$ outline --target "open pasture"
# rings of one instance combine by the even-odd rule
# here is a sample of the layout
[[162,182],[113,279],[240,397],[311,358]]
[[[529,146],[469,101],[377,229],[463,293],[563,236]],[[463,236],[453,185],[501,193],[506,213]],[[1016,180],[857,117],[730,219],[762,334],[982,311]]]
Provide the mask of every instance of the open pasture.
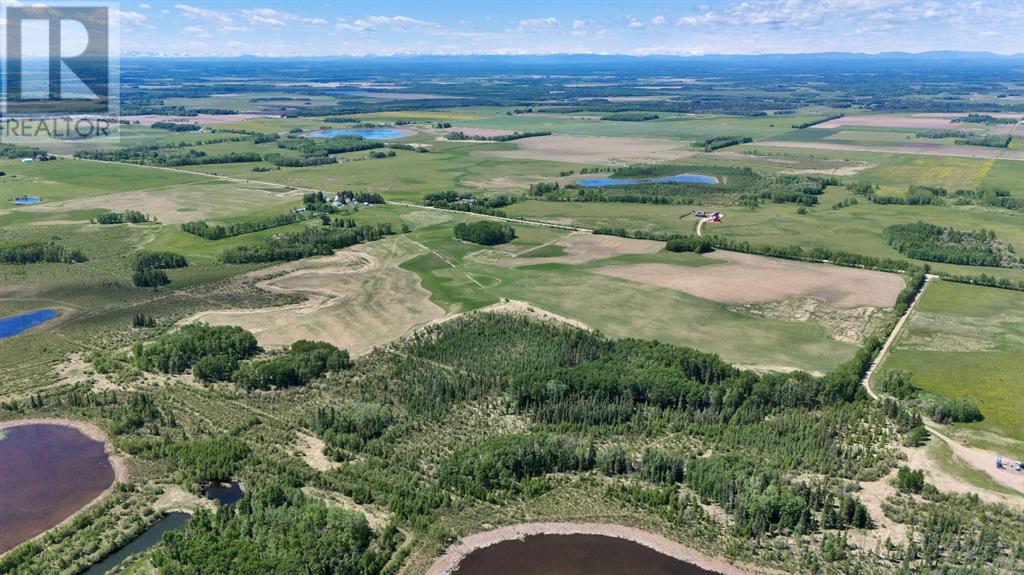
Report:
[[950,398],[968,397],[979,407],[985,419],[981,422],[953,425],[953,431],[962,432],[967,442],[982,446],[989,445],[988,432],[1012,439],[1015,443],[1009,446],[994,445],[1002,450],[1012,449],[1018,458],[1024,458],[1024,417],[1017,399],[1024,395],[1024,380],[1019,375],[1024,372],[1024,293],[938,281],[931,283],[883,365],[883,369],[901,369],[913,372],[911,383],[927,392]]
[[142,212],[166,224],[177,224],[192,220],[230,217],[249,213],[256,209],[271,206],[281,206],[283,212],[285,204],[296,204],[301,198],[300,194],[278,187],[267,186],[254,183],[239,183],[211,178],[204,181],[146,190],[118,192],[38,205],[37,212],[57,212],[93,209],[105,209],[115,211],[134,210]]
[[623,164],[657,161],[670,161],[690,156],[696,153],[679,141],[610,137],[554,135],[515,140],[515,149],[499,150],[481,150],[476,152],[477,155],[489,157],[580,163]]
[[[299,264],[284,264],[285,274],[259,283],[260,288],[276,293],[305,297],[302,303],[279,307],[250,310],[223,310],[203,312],[189,318],[187,322],[204,322],[216,325],[238,325],[254,333],[262,346],[284,346],[301,339],[326,341],[357,354],[393,340],[412,328],[442,317],[445,311],[430,302],[429,293],[421,287],[417,275],[397,267],[403,262],[422,253],[423,248],[403,237],[396,237],[352,248],[331,256],[306,260]],[[276,267],[260,271],[262,275],[274,275]]]
[[7,174],[0,177],[0,199],[4,200],[3,208],[7,200],[16,196],[28,195],[42,197],[45,203],[28,208],[40,208],[52,202],[85,198],[118,192],[141,191],[199,182],[208,179],[202,176],[176,172],[147,169],[129,165],[122,165],[64,159],[45,162],[22,163],[15,161],[0,161],[0,170]]
[[596,136],[694,141],[717,136],[749,136],[755,139],[763,139],[791,131],[793,125],[813,119],[815,115],[804,115],[749,117],[659,113],[660,119],[641,122],[599,120],[602,114],[585,115],[573,114],[522,114],[509,116],[502,113],[489,118],[460,123],[465,126],[517,131],[550,131],[557,135]]
[[729,252],[713,252],[704,258],[720,261],[720,265],[701,266],[698,270],[666,264],[631,264],[610,266],[596,269],[597,273],[681,291],[709,300],[729,304],[765,303],[790,297],[804,297],[820,300],[832,306],[843,308],[864,307],[892,307],[906,282],[899,275],[888,273],[769,258],[748,254]]
[[[802,369],[824,373],[851,356],[856,344],[833,337],[838,327],[818,317],[785,319],[768,311],[751,311],[713,299],[706,293],[699,297],[682,290],[600,273],[609,266],[665,265],[694,278],[731,265],[708,257],[664,252],[662,243],[582,234],[573,234],[517,225],[520,238],[495,250],[452,240],[450,223],[419,229],[409,236],[429,251],[404,263],[402,268],[418,273],[433,302],[452,313],[481,308],[508,297],[581,322],[614,337],[647,337],[692,346],[758,369]],[[880,291],[864,296],[836,295],[864,283],[859,278],[830,294],[823,288],[818,295],[837,301],[866,301],[891,306],[890,290],[902,288],[902,278],[881,273],[887,279],[879,286],[867,282]],[[783,299],[800,293],[780,285],[778,296]],[[860,270],[841,270],[860,274]],[[874,274],[864,274],[871,281]]]
[[[500,263],[511,267],[551,263],[576,265],[628,254],[655,254],[663,249],[663,243],[610,236],[581,233],[574,233],[560,238],[557,242],[540,247],[522,254],[519,257],[505,260]],[[548,246],[559,248],[556,255],[539,255]]]

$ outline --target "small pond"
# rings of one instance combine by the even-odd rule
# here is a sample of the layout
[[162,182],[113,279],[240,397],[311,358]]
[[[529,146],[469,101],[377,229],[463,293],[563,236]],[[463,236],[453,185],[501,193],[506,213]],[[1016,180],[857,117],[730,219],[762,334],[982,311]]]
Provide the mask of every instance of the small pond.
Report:
[[29,205],[41,203],[42,199],[40,197],[28,196],[20,196],[12,199],[12,202],[16,205]]
[[695,174],[679,174],[677,175],[653,179],[622,179],[600,178],[581,180],[577,181],[576,184],[587,187],[594,187],[617,186],[656,183],[687,183],[710,184],[717,184],[719,179],[710,176]]
[[386,140],[403,138],[412,135],[404,130],[389,128],[352,128],[350,129],[331,129],[315,131],[308,134],[308,137],[319,138],[331,138],[341,136],[356,136],[372,140]]
[[[86,571],[83,575],[102,575],[110,571],[126,559],[140,553],[161,542],[163,534],[168,531],[175,530],[186,524],[191,517],[188,513],[173,512],[165,515],[138,537],[130,542],[124,547],[95,564]],[[244,493],[237,481],[228,483],[211,483],[204,485],[200,488],[200,495],[216,501],[222,505],[228,506],[233,505],[244,497]]]
[[92,439],[73,427],[51,424],[26,424],[5,429],[0,444],[0,554],[57,525],[99,496],[113,483],[115,476],[102,442]]
[[530,535],[521,540],[516,539],[505,541],[474,551],[462,559],[454,575],[716,575],[712,572],[679,560],[629,540],[599,535]]
[[130,556],[140,553],[161,542],[164,533],[179,528],[187,523],[191,516],[190,514],[181,512],[173,512],[165,515],[140,535],[125,546],[92,566],[83,575],[102,575],[110,571]]
[[57,317],[58,313],[56,310],[48,309],[36,310],[9,317],[0,318],[0,339],[14,336],[19,334],[30,328]]
[[237,482],[231,482],[229,483],[212,483],[205,485],[200,488],[200,494],[209,499],[215,500],[222,505],[232,505],[244,497],[244,493],[240,486]]

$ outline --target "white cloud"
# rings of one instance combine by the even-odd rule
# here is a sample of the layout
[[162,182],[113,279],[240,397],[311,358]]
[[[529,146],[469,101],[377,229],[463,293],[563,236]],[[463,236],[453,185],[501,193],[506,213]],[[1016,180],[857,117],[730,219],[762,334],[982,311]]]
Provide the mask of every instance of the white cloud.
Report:
[[640,29],[644,28],[645,24],[641,21],[630,15],[627,18],[627,27],[635,29]]
[[210,34],[203,28],[198,26],[189,26],[183,29],[183,31],[186,34],[194,36],[201,38],[209,38]]
[[586,28],[587,24],[588,23],[584,20],[574,20],[572,24],[572,28],[575,30],[582,30]]
[[518,27],[519,31],[534,32],[549,30],[558,25],[558,20],[553,17],[546,17],[548,18],[528,19],[519,21]]
[[184,4],[176,4],[175,8],[182,12],[188,18],[193,19],[214,20],[222,24],[229,24],[233,21],[231,17],[224,13],[213,10],[203,8],[199,8]]
[[342,19],[336,24],[337,28],[342,30],[362,32],[367,31],[372,31],[382,28],[388,28],[393,31],[405,31],[411,28],[438,29],[442,27],[439,24],[432,22],[416,19],[404,16],[370,16],[363,19],[358,19],[352,22]]
[[137,12],[116,10],[116,14],[121,23],[125,23],[126,22],[131,24],[140,25],[144,24],[147,20],[147,16]]
[[249,32],[253,30],[246,26],[241,26],[229,25],[221,27],[221,31],[229,33],[244,32]]
[[304,17],[297,14],[266,8],[251,9],[241,10],[241,12],[252,25],[266,25],[276,27],[282,27],[289,23],[297,23],[315,25],[326,25],[327,21],[321,18]]
[[141,9],[149,9],[151,6],[147,3],[141,2],[143,3],[139,3],[138,6]]
[[652,26],[660,27],[666,24],[666,19],[663,15],[658,15],[651,18],[650,22]]

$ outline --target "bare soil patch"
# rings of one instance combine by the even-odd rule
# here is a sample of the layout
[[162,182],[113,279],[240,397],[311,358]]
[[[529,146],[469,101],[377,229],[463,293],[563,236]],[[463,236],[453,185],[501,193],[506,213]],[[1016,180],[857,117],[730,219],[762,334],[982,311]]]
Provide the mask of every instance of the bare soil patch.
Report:
[[285,274],[257,283],[260,288],[278,293],[306,296],[306,300],[299,304],[250,310],[222,310],[203,312],[190,317],[185,322],[201,321],[217,325],[238,325],[254,333],[262,346],[288,346],[300,339],[327,341],[354,354],[364,353],[376,346],[393,340],[412,329],[445,316],[444,310],[430,301],[430,293],[421,286],[418,275],[398,268],[399,264],[423,252],[421,248],[401,236],[351,248],[334,256],[295,262]]
[[510,258],[500,263],[505,266],[513,267],[551,263],[558,263],[576,265],[609,258],[620,255],[635,254],[653,254],[659,252],[663,247],[663,243],[646,240],[639,240],[614,236],[583,233],[576,232],[565,236],[554,243],[565,248],[566,255],[534,258],[526,257]]
[[324,472],[329,471],[341,465],[340,463],[329,459],[324,453],[325,443],[319,438],[313,435],[300,432],[298,434],[298,446],[303,455],[303,460],[312,468],[318,471]]
[[875,164],[859,163],[854,165],[850,165],[834,168],[807,169],[785,170],[780,173],[793,175],[814,174],[822,174],[840,176],[851,176],[856,175],[862,171],[875,167]]
[[666,288],[679,290],[701,298],[728,304],[750,304],[770,302],[796,296],[816,299],[836,308],[875,307],[892,307],[905,284],[903,278],[896,274],[835,266],[791,261],[734,252],[717,251],[704,257],[725,261],[725,265],[690,267],[667,264],[637,264],[610,266],[598,269],[598,273]]
[[205,508],[211,511],[216,511],[216,506],[213,500],[187,491],[176,485],[164,486],[164,490],[160,497],[152,504],[153,509],[162,513],[179,512],[194,513],[197,509]]
[[858,126],[892,128],[933,129],[940,129],[957,127],[950,118],[934,117],[921,117],[898,115],[870,115],[866,116],[846,116],[818,124],[811,127],[820,129],[837,128],[845,126]]
[[697,153],[688,148],[686,143],[678,141],[633,138],[552,135],[516,140],[517,150],[481,150],[473,153],[495,157],[585,163],[626,164],[652,160],[667,161],[691,156]]
[[481,137],[506,136],[515,133],[507,130],[485,128],[465,127],[452,127],[442,129],[443,132],[450,133],[460,132],[468,136],[472,137],[476,136]]
[[878,334],[885,325],[895,317],[894,313],[886,309],[867,306],[844,308],[834,308],[815,298],[793,296],[767,303],[738,305],[730,308],[740,312],[758,316],[791,321],[813,322],[823,325],[828,329],[831,337],[838,341],[857,344],[862,343],[867,337]]
[[745,575],[762,570],[742,569],[720,558],[709,556],[697,550],[657,534],[626,526],[604,523],[567,523],[545,522],[514,525],[474,534],[463,538],[456,544],[448,548],[444,554],[435,561],[427,571],[427,575],[450,575],[456,572],[462,559],[477,550],[505,541],[543,534],[556,535],[598,535],[628,540],[652,549],[658,552],[724,575]]

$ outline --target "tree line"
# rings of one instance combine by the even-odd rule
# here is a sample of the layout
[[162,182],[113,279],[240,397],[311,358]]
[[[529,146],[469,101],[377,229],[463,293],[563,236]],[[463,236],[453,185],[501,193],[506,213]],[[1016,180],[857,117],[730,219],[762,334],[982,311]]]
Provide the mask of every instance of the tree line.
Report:
[[38,263],[80,263],[88,261],[87,257],[79,248],[69,248],[55,242],[24,242],[0,245],[0,264],[22,265]]
[[226,250],[218,256],[223,263],[246,263],[288,261],[319,255],[331,255],[335,250],[366,242],[378,240],[394,233],[390,223],[380,223],[374,226],[366,225],[355,228],[321,227],[307,228],[299,232],[281,235],[265,239],[262,243],[254,245],[244,245]]
[[290,212],[262,218],[233,223],[225,225],[219,224],[211,225],[202,220],[182,223],[180,228],[186,232],[210,240],[218,240],[226,238],[292,224],[306,219],[310,216],[300,212]]
[[510,225],[506,223],[484,220],[470,223],[459,223],[454,228],[454,234],[456,238],[465,241],[487,246],[507,243],[516,237],[515,229]]
[[97,215],[93,220],[99,224],[143,223],[149,221],[149,217],[144,213],[134,210],[127,210],[124,212],[108,212]]

